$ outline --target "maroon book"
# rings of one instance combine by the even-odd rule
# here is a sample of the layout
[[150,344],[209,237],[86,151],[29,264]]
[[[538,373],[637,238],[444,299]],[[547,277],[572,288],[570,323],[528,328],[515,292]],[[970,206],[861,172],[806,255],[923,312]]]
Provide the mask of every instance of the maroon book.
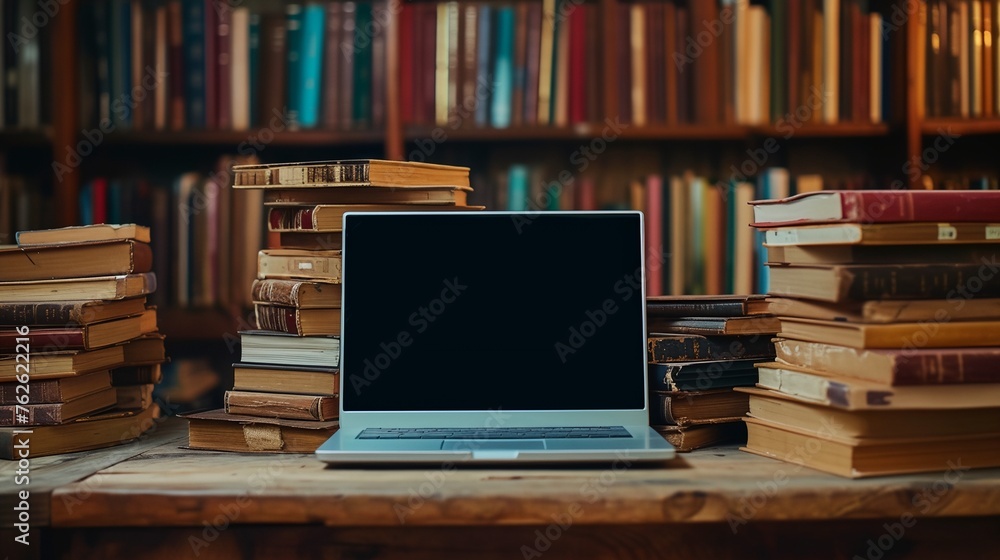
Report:
[[1000,191],[890,190],[859,190],[855,191],[824,191],[805,193],[782,199],[753,201],[755,226],[766,227],[789,224],[840,222],[874,223],[909,222],[996,222],[1000,212]]
[[[398,45],[398,58],[400,66],[400,84],[401,118],[403,125],[413,123],[414,107],[414,73],[413,24],[414,5],[410,3],[403,3],[399,20]],[[330,4],[337,5],[337,1]]]
[[631,70],[631,57],[630,46],[631,28],[630,5],[626,3],[617,3],[618,31],[616,50],[616,57],[618,69],[617,77],[606,76],[606,79],[612,79],[616,81],[618,90],[618,108],[622,121],[631,123],[632,115],[631,90],[633,86],[633,78]]
[[539,67],[541,34],[542,12],[541,2],[529,3],[527,17],[526,64],[524,90],[524,122],[532,124],[537,122],[538,112]]
[[168,5],[167,17],[168,37],[168,69],[169,73],[168,84],[169,89],[168,120],[169,128],[173,130],[181,130],[185,128],[185,109],[184,96],[185,86],[184,82],[182,9],[179,0],[171,0]]
[[[587,95],[586,96],[586,112],[587,122],[600,121],[603,107],[601,93],[603,85],[598,69],[602,60],[601,55],[603,47],[598,40],[588,40],[586,44],[585,60],[589,70],[585,74]],[[586,21],[586,36],[591,38],[600,37],[600,23],[597,4],[584,4],[579,9],[584,9]]]
[[280,230],[311,230],[314,228],[313,217],[313,208],[270,208],[268,218],[269,229],[273,231]]
[[[685,123],[692,122],[694,115],[691,106],[692,70],[689,63],[683,67],[678,67],[676,74],[677,78],[677,110],[678,122]],[[684,53],[687,46],[685,41],[689,35],[689,13],[687,9],[677,5],[675,13],[675,52]]]
[[[387,44],[385,26],[381,25],[375,25],[371,40],[371,52],[372,56],[370,93],[371,97],[371,127],[378,128],[382,126],[385,118],[386,98],[385,84],[386,66],[386,52]],[[375,2],[372,8],[372,15],[375,22],[384,21],[388,12],[387,3],[383,0]]]
[[435,77],[437,38],[437,17],[435,4],[421,4],[422,11],[421,22],[421,69],[419,73],[424,77],[421,84],[420,97],[421,101],[420,119],[423,124],[431,124],[435,122]]
[[84,328],[32,328],[27,335],[21,335],[17,329],[13,328],[0,329],[0,354],[21,354],[28,355],[45,352],[73,350],[86,350]]

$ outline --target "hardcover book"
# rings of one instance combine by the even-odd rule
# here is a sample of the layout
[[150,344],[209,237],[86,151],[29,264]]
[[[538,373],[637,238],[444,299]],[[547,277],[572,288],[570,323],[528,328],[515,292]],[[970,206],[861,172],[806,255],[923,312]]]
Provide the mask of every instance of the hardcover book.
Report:
[[766,359],[774,355],[774,348],[770,336],[758,335],[712,336],[669,334],[653,334],[647,338],[648,361],[652,363],[662,363],[719,360],[746,359]]
[[0,325],[19,326],[23,325],[36,326],[54,326],[81,325],[140,314],[146,310],[146,297],[135,298],[113,301],[94,300],[78,301],[63,301],[36,303],[32,302],[16,303],[0,303]]
[[267,418],[244,415],[228,414],[221,409],[184,415],[189,422],[189,447],[193,449],[246,452],[259,452],[312,453],[338,429],[339,424],[336,420],[320,422],[316,421]]
[[33,404],[56,403],[68,402],[86,395],[111,388],[110,377],[108,371],[103,370],[77,376],[45,380],[31,380],[27,385],[27,393],[21,387],[24,385],[16,381],[0,382],[0,405],[10,405],[21,404],[17,398],[26,394],[29,403]]
[[[114,411],[83,417],[67,423],[56,426],[40,426],[32,428],[31,457],[37,457],[87,450],[123,444],[136,439],[156,424],[154,420],[160,416],[160,409],[155,404],[140,412],[130,411]],[[14,460],[20,458],[15,447],[23,437],[15,433],[19,428],[0,428],[0,459]]]
[[18,246],[23,248],[43,246],[62,246],[72,244],[133,240],[138,242],[147,244],[151,242],[150,231],[148,227],[134,224],[96,224],[83,226],[74,226],[62,228],[18,232],[16,238]]
[[340,342],[338,337],[332,336],[303,337],[272,331],[256,330],[256,331],[240,331],[241,351],[241,361],[262,364],[270,364],[286,366],[334,367],[339,367]]
[[751,386],[757,382],[757,371],[755,365],[761,360],[749,359],[730,359],[730,360],[663,363],[648,363],[649,382],[652,389],[664,391],[702,391],[710,389],[729,388],[740,386]]
[[261,250],[258,255],[258,279],[318,279],[333,283],[339,283],[341,278],[341,251],[315,251],[288,249]]
[[340,335],[341,317],[340,308],[324,308],[304,309],[267,303],[255,303],[254,307],[257,326],[263,330],[272,330],[301,336]]
[[225,410],[227,414],[237,414],[275,418],[322,421],[336,419],[339,412],[339,399],[335,396],[325,396],[244,391],[238,390],[230,390],[225,393]]
[[0,246],[0,281],[13,281],[38,280],[145,273],[151,271],[153,262],[152,252],[148,244],[131,241],[122,242],[66,245],[58,246],[39,246],[32,248],[13,246]]
[[469,168],[414,162],[407,162],[380,160],[343,160],[341,161],[309,162],[278,164],[259,164],[237,165],[233,167],[233,188],[278,188],[315,186],[319,187],[332,186],[383,187],[432,186],[469,187]]
[[339,390],[339,370],[335,368],[296,366],[292,367],[242,362],[234,364],[234,390],[243,391],[333,396],[337,395]]
[[1000,214],[1000,192],[992,191],[912,190],[859,190],[855,191],[825,191],[805,193],[781,199],[752,201],[755,227],[771,227],[781,225],[810,223],[849,222],[864,224],[898,222],[994,222]]
[[102,389],[65,402],[21,405],[20,404],[0,405],[0,426],[9,427],[50,425],[61,424],[80,416],[97,412],[115,405],[116,401],[115,390],[109,386]]
[[685,425],[730,422],[741,420],[748,410],[748,395],[727,388],[707,391],[693,391],[669,392],[653,391],[650,395],[650,425]]
[[671,318],[649,317],[647,321],[647,329],[654,333],[665,333],[711,335],[741,335],[774,333],[778,331],[780,324],[777,317],[769,316],[750,316],[748,317],[705,317]]
[[921,347],[944,348],[1000,346],[1000,320],[986,321],[939,322],[925,321],[907,323],[867,324],[782,317],[779,337],[826,343],[857,348],[912,349]]
[[156,289],[156,278],[153,272],[140,273],[142,274],[49,280],[41,280],[10,282],[0,282],[0,292],[5,303],[16,302],[47,302],[73,300],[116,300],[152,294]]
[[267,303],[292,307],[300,309],[329,308],[340,307],[341,301],[342,288],[340,284],[310,281],[273,279],[255,279],[252,285],[251,291],[253,302]]
[[765,295],[718,295],[714,296],[698,295],[688,296],[661,296],[647,297],[647,317],[668,317],[681,318],[704,317],[733,317],[768,314],[769,312]]
[[836,303],[855,301],[887,299],[949,299],[966,297],[971,287],[976,286],[974,298],[1000,297],[1000,275],[984,276],[994,264],[987,262],[974,264],[870,265],[834,265],[825,267],[815,266],[771,266],[769,294],[780,297],[796,297]]

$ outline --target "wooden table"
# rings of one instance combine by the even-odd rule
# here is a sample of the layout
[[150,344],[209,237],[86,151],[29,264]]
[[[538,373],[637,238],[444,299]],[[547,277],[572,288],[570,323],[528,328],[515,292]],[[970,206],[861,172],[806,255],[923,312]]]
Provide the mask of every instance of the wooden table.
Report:
[[578,468],[494,470],[462,466],[416,470],[332,469],[308,455],[249,455],[186,450],[186,422],[170,418],[142,441],[116,448],[31,461],[31,548],[13,544],[12,517],[15,462],[0,464],[3,530],[0,554],[19,557],[168,559],[187,558],[456,558],[847,558],[998,558],[1000,549],[1000,468],[849,481],[792,464],[762,458],[727,447],[694,452],[654,467],[619,462]]

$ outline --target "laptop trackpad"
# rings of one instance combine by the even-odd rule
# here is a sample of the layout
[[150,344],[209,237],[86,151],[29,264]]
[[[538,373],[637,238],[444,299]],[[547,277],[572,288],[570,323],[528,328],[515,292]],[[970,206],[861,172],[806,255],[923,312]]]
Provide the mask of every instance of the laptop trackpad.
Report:
[[479,451],[502,450],[529,450],[546,449],[544,440],[540,439],[524,439],[522,440],[443,440],[441,447],[442,450],[462,450]]

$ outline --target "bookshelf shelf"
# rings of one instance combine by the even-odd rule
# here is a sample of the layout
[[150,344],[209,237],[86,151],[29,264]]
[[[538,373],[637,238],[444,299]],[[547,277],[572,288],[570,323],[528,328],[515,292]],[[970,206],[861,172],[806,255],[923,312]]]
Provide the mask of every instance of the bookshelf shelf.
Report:
[[345,131],[313,130],[270,131],[267,127],[243,131],[211,131],[207,130],[179,131],[134,131],[108,135],[107,143],[117,145],[142,145],[155,146],[188,145],[212,147],[233,148],[245,144],[260,144],[284,146],[318,146],[339,145],[380,144],[384,142],[385,135],[383,130]]
[[951,134],[966,135],[983,135],[1000,134],[1000,119],[975,119],[953,118],[945,118],[941,119],[928,119],[923,121],[920,126],[920,131],[923,136],[934,136],[939,135],[943,129]]
[[790,131],[794,131],[792,137],[803,138],[846,138],[887,136],[891,131],[891,127],[885,123],[846,122],[834,124],[804,124],[797,128],[789,124],[781,126],[772,125],[756,127],[753,129],[755,133],[764,136],[786,136]]

